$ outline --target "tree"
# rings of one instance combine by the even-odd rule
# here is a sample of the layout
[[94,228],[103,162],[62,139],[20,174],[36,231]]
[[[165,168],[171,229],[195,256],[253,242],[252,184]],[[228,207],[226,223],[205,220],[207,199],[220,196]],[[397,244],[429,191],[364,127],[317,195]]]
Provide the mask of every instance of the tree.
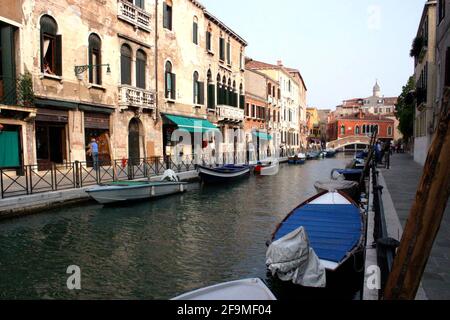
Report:
[[399,121],[399,130],[403,135],[405,140],[408,141],[413,136],[414,132],[415,103],[414,95],[415,85],[414,77],[411,76],[406,84],[403,88],[402,92],[398,99],[396,106],[396,116]]

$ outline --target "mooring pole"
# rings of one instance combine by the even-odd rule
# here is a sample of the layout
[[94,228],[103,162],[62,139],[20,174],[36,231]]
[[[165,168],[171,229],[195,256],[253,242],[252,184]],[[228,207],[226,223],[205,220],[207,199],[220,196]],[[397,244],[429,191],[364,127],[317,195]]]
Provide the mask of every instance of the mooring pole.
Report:
[[437,131],[429,151],[423,174],[403,235],[394,263],[385,288],[384,295],[384,300],[411,300],[415,299],[423,273],[439,230],[450,192],[450,156],[449,103],[446,103],[443,108]]

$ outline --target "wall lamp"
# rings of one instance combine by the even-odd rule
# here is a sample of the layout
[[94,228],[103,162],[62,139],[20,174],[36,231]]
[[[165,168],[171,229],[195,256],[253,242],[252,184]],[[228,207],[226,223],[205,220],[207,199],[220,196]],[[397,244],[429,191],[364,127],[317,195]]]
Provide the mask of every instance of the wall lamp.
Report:
[[101,64],[99,65],[89,65],[75,66],[74,71],[75,71],[75,75],[78,77],[83,73],[88,70],[98,67],[107,66],[107,74],[110,75],[111,73],[110,64]]

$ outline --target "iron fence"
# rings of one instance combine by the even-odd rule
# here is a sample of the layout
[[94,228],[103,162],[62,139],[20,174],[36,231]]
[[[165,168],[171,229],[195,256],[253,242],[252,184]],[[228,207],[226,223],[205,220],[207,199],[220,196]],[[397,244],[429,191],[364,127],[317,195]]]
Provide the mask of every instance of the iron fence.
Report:
[[376,246],[378,266],[380,267],[381,275],[381,289],[379,293],[381,299],[383,295],[385,286],[392,268],[395,256],[396,250],[399,245],[398,241],[389,237],[386,220],[382,195],[384,187],[379,184],[379,172],[377,169],[375,161],[373,161],[372,166],[373,201],[374,220],[374,239]]
[[119,181],[146,179],[161,175],[169,168],[177,173],[187,172],[195,170],[197,165],[201,165],[213,167],[229,163],[246,163],[245,153],[222,153],[214,156],[207,156],[185,155],[177,157],[157,157],[108,161],[99,161],[95,167],[93,162],[80,161],[70,162],[59,165],[53,164],[44,166],[40,165],[27,165],[13,169],[0,169],[0,199],[62,190],[73,189]]

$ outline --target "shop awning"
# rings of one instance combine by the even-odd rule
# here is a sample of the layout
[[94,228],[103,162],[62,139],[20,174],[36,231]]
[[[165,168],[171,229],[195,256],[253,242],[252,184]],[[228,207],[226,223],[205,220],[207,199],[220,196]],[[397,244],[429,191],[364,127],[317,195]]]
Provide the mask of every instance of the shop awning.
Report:
[[265,140],[269,141],[273,139],[272,136],[266,133],[262,132],[255,132],[252,134],[259,138],[263,140]]
[[188,131],[192,133],[198,132],[205,133],[205,132],[219,130],[215,125],[210,122],[206,120],[195,118],[186,117],[171,115],[165,115],[165,117],[179,127],[179,129],[183,129]]

